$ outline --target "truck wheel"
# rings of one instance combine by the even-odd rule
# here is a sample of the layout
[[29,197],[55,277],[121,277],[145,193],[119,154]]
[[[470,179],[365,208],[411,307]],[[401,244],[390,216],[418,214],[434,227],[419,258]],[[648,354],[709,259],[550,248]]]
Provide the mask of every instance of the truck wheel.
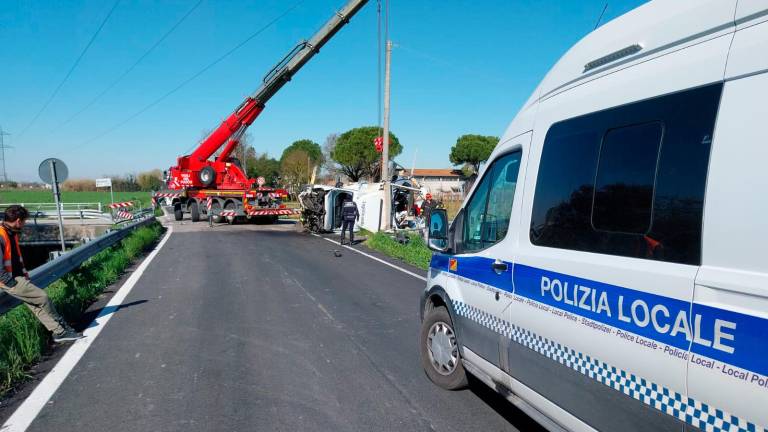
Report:
[[215,182],[216,174],[215,170],[211,166],[203,167],[199,173],[199,179],[201,183],[204,187],[210,187]]
[[[219,201],[214,200],[212,204],[212,208],[211,211],[214,215],[215,214],[221,210],[221,205]],[[224,218],[220,216],[213,216],[213,222],[216,223],[222,223],[224,220]]]
[[192,200],[188,206],[189,208],[192,223],[193,222],[198,222],[200,219],[200,214],[198,205],[197,201],[193,200]]
[[450,315],[444,305],[433,308],[427,312],[422,323],[419,342],[422,366],[429,379],[435,384],[443,389],[452,390],[460,389],[467,386],[467,376],[461,361],[460,350]]
[[[225,205],[225,210],[230,210],[235,211],[236,209],[236,205],[234,202],[230,202]],[[237,216],[225,216],[226,220],[229,225],[233,225],[235,223],[236,217]]]
[[174,207],[174,217],[176,221],[181,221],[183,218],[183,212],[181,208],[181,204],[175,204]]

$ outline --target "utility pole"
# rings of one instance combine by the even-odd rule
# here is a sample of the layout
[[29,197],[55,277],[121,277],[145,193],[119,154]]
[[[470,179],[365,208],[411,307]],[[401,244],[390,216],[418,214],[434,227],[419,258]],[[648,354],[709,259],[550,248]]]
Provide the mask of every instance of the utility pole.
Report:
[[2,171],[0,174],[0,181],[4,182],[8,181],[5,158],[5,150],[13,147],[5,146],[4,141],[4,136],[8,136],[11,134],[4,132],[1,126],[0,129],[0,160],[2,167]]
[[390,140],[389,135],[390,107],[390,71],[392,42],[387,39],[386,47],[385,64],[384,103],[383,124],[383,146],[381,168],[381,175],[383,183],[383,188],[384,196],[382,210],[382,218],[383,224],[381,229],[385,231],[390,229],[392,217],[391,210],[391,201],[392,195],[388,169],[389,157],[389,144]]

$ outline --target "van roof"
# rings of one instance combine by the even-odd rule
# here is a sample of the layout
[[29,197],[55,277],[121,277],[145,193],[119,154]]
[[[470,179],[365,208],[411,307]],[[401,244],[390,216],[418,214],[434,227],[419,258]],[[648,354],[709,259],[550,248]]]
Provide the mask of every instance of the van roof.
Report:
[[607,23],[584,37],[565,53],[544,78],[525,106],[538,100],[545,99],[587,81],[615,71],[634,63],[662,55],[667,52],[727,33],[734,27],[734,16],[737,0],[653,0]]

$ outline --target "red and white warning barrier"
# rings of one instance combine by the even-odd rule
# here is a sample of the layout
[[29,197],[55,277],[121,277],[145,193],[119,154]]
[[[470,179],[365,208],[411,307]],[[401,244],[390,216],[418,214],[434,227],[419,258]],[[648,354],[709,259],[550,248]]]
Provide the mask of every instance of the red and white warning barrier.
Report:
[[108,207],[111,209],[124,208],[128,207],[132,207],[134,204],[131,202],[122,202],[118,203],[114,203],[109,205]]
[[212,203],[213,201],[211,197],[207,197],[206,202],[206,207],[209,213],[211,213],[210,212],[212,208]]
[[121,210],[116,213],[117,219],[122,220],[129,220],[133,219],[133,214],[127,211],[126,211]]
[[181,193],[168,193],[162,192],[164,193],[156,193],[154,196],[154,197],[159,198],[176,198],[181,196]]
[[237,216],[236,211],[228,210],[223,210],[218,213],[219,216],[226,217],[232,217]]

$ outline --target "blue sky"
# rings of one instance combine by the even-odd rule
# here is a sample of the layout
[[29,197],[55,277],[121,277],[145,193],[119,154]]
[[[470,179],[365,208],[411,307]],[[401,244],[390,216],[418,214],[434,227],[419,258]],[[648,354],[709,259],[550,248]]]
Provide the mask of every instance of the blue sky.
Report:
[[[114,0],[5,0],[0,3],[0,44],[4,53],[0,69],[0,127],[12,135],[5,141],[16,148],[5,152],[9,177],[19,180],[37,180],[37,166],[45,157],[61,157],[68,165],[72,179],[166,168],[198,142],[204,131],[212,129],[258,87],[263,75],[299,40],[310,37],[344,0],[205,0],[155,50],[91,108],[66,122],[112,83],[196,4],[198,0],[122,0],[59,92],[37,119],[29,126],[74,63],[114,4]],[[392,104],[391,127],[405,148],[398,162],[425,168],[449,167],[448,154],[457,137],[466,133],[500,135],[544,74],[571,45],[592,30],[606,0],[482,0],[393,0],[390,4],[390,37],[396,45],[392,59]],[[328,135],[360,126],[377,124],[376,0],[372,0],[271,102],[250,128],[255,149],[277,157],[294,140],[309,138],[321,144]],[[273,26],[167,98],[129,121],[137,112],[188,79],[270,21],[298,3],[296,7]],[[610,0],[603,23],[642,4],[642,0]]]

